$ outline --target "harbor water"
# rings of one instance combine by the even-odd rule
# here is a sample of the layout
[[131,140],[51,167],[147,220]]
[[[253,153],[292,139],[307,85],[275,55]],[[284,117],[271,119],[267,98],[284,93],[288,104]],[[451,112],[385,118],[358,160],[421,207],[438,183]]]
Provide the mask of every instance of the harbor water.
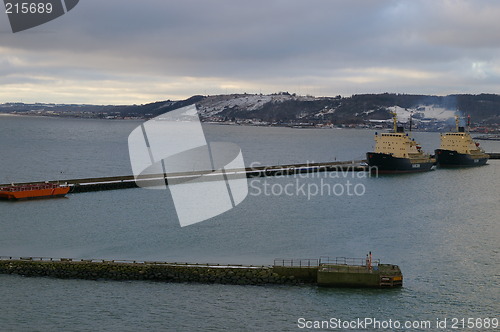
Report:
[[[249,286],[148,282],[144,281],[68,280],[0,275],[0,331],[296,331],[315,321],[336,322],[370,318],[383,322],[410,322],[413,327],[399,330],[430,330],[445,320],[448,329],[463,319],[473,318],[482,322],[499,318],[500,274],[499,266],[500,160],[490,160],[487,166],[467,169],[441,169],[419,174],[369,176],[365,173],[322,173],[248,179],[249,193],[243,202],[226,213],[191,226],[180,227],[169,190],[131,189],[77,194],[58,199],[11,202],[0,201],[0,256],[22,256],[149,260],[205,263],[271,265],[275,258],[363,257],[370,251],[383,263],[398,264],[404,275],[404,287],[397,289],[326,289],[313,286]],[[127,175],[132,173],[128,154],[127,137],[140,121],[66,119],[37,117],[1,116],[0,121],[0,183]],[[232,126],[204,124],[207,140],[231,142],[240,146],[247,166],[255,166],[364,159],[366,152],[373,149],[373,130],[335,129],[304,129]],[[413,136],[428,153],[439,146],[439,134],[414,132]],[[486,151],[500,152],[500,141],[479,141]],[[380,330],[398,330],[382,325]]]

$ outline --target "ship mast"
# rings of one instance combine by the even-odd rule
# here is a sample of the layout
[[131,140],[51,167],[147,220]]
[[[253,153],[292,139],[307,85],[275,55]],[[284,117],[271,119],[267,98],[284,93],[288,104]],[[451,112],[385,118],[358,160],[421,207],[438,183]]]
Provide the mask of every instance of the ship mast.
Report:
[[391,115],[393,115],[393,123],[394,133],[397,133],[397,113],[395,112],[391,112]]
[[457,115],[455,116],[456,128],[456,132],[459,132],[459,116]]

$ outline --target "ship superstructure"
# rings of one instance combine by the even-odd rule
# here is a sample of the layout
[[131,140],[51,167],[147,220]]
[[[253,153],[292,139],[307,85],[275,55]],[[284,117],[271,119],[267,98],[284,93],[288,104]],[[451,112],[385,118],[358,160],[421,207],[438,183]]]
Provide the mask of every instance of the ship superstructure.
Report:
[[404,127],[397,127],[397,116],[393,112],[394,132],[375,134],[375,152],[367,152],[367,162],[370,167],[377,167],[378,171],[382,173],[402,173],[427,171],[431,170],[436,160],[422,151],[421,147],[414,139],[410,138],[409,134],[404,132]]

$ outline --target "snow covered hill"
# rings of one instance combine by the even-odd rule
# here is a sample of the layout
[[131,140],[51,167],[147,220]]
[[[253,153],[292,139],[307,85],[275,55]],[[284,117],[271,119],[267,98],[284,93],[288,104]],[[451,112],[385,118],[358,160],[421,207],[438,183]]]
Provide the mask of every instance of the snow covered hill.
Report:
[[396,112],[401,122],[407,122],[411,114],[415,125],[423,124],[437,128],[453,121],[455,115],[471,115],[473,123],[496,128],[500,127],[500,95],[489,94],[436,96],[397,94],[363,94],[346,97],[324,97],[302,96],[285,92],[271,94],[239,94],[204,96],[198,95],[179,101],[159,101],[143,105],[125,105],[121,106],[32,104],[12,103],[0,105],[0,112],[49,115],[54,116],[68,116],[118,118],[150,118],[178,108],[196,103],[201,119],[210,122],[233,122],[253,124],[267,124],[299,126],[317,125],[321,126],[338,125],[360,125],[387,121],[391,119],[391,113]]
[[500,123],[500,96],[483,94],[479,95],[459,95],[437,96],[395,94],[372,94],[354,95],[350,97],[323,97],[301,96],[285,92],[269,95],[255,94],[239,94],[208,96],[200,100],[197,104],[201,117],[207,121],[250,121],[268,123],[276,123],[349,124],[358,124],[376,121],[388,120],[392,117],[391,113],[396,112],[401,122],[407,122],[411,114],[416,123],[423,122],[440,122],[453,121],[455,115],[464,116],[470,113],[474,122],[496,124]]

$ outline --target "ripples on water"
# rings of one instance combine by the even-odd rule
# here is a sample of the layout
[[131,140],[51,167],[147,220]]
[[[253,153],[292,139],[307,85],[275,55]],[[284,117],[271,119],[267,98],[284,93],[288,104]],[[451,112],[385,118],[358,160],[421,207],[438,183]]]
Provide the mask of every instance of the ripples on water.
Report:
[[[297,330],[297,318],[326,320],[332,317],[343,319],[374,317],[379,319],[422,320],[451,317],[484,317],[498,315],[499,275],[499,161],[492,160],[488,166],[473,169],[439,170],[430,173],[366,178],[287,177],[252,179],[255,188],[300,183],[321,185],[351,182],[362,184],[367,192],[361,196],[290,196],[249,196],[236,208],[222,215],[192,226],[180,228],[169,193],[138,189],[70,195],[65,199],[22,202],[0,202],[0,255],[159,260],[271,265],[274,258],[316,258],[322,255],[362,257],[370,250],[384,262],[399,264],[405,276],[405,288],[394,290],[325,289],[312,287],[240,286],[65,280],[0,275],[1,310],[0,325],[1,330],[100,330],[107,331],[158,330],[186,331]],[[3,117],[0,121],[0,143],[2,154],[1,182],[130,174],[126,138],[138,122]],[[264,164],[359,159],[373,146],[373,132],[360,130],[308,130],[222,126],[206,126],[207,135],[211,141],[228,141],[241,145],[247,166],[256,161]],[[429,151],[438,146],[438,133],[413,133]],[[484,142],[487,151],[500,151],[499,142]]]

